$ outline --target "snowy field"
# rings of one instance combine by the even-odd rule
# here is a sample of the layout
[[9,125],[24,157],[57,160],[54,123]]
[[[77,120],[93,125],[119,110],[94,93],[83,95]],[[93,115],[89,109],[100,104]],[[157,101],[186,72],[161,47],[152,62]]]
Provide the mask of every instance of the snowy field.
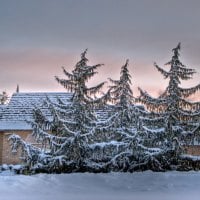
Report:
[[188,199],[196,200],[200,200],[200,172],[178,172],[156,173],[148,171],[141,173],[135,173],[131,174],[127,173],[93,174],[86,173],[82,174],[69,174],[53,175],[41,174],[32,176],[14,175],[9,172],[4,172],[0,174],[0,199],[3,200],[175,200],[190,200]]

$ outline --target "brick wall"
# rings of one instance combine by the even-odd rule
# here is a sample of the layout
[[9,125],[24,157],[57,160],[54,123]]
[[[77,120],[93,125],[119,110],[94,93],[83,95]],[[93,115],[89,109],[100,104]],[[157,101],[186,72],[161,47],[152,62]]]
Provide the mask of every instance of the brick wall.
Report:
[[191,146],[186,146],[184,147],[186,155],[187,154],[189,154],[195,156],[200,156],[200,145],[189,145]]
[[[0,134],[0,153],[0,160],[1,164],[19,164],[23,162],[19,159],[20,155],[20,151],[13,154],[11,151],[11,147],[9,143],[8,138],[13,132],[5,132],[2,134]],[[26,140],[27,136],[31,134],[31,131],[14,131],[14,133],[19,135],[19,136],[25,140]]]

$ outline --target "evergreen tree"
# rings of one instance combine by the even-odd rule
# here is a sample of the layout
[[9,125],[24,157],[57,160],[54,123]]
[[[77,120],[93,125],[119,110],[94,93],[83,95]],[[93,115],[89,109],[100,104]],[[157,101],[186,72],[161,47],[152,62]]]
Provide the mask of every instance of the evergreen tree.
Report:
[[[71,102],[64,102],[60,99],[56,102],[52,102],[48,97],[45,103],[49,110],[51,117],[47,118],[43,112],[38,107],[34,111],[34,121],[31,122],[33,129],[33,134],[37,140],[37,141],[42,142],[42,147],[40,151],[36,151],[34,147],[29,151],[31,156],[26,156],[27,149],[23,150],[23,153],[26,154],[25,161],[34,164],[50,171],[77,171],[86,170],[90,165],[89,151],[90,146],[89,145],[93,143],[94,138],[93,136],[96,130],[96,117],[95,110],[106,102],[108,98],[108,93],[98,98],[96,96],[105,83],[101,83],[95,87],[90,88],[86,86],[86,82],[97,73],[96,70],[101,64],[90,66],[87,65],[88,60],[86,57],[87,50],[81,54],[81,59],[75,66],[74,70],[70,73],[63,68],[64,73],[68,79],[61,79],[57,77],[55,79],[69,91],[72,92]],[[26,147],[23,142],[17,137],[12,136],[11,139],[14,143],[13,148],[20,146],[15,144],[21,144],[22,147]],[[36,161],[32,162],[32,157],[34,157]],[[41,156],[46,158],[42,161]],[[37,155],[31,155],[36,152],[37,152]],[[50,129],[51,134],[48,133]]]
[[118,171],[128,171],[133,170],[137,166],[138,168],[138,159],[142,154],[144,149],[142,147],[141,143],[141,139],[137,131],[137,121],[140,111],[139,107],[134,105],[134,100],[133,93],[131,89],[131,76],[128,69],[128,64],[129,60],[126,60],[126,62],[121,68],[120,76],[119,80],[114,80],[110,78],[111,84],[113,85],[109,86],[110,96],[109,101],[114,104],[112,107],[111,117],[107,120],[110,125],[106,131],[108,137],[109,134],[111,139],[112,138],[111,142],[107,141],[107,149],[110,143],[110,151],[107,151],[112,157],[107,163],[111,170]]
[[133,106],[134,100],[133,93],[131,89],[131,76],[128,69],[128,64],[129,60],[126,60],[126,64],[121,67],[120,78],[119,80],[114,80],[110,78],[110,82],[114,85],[110,86],[110,92],[111,96],[110,101],[115,104],[115,111],[118,112],[117,118],[118,120],[118,126],[122,126],[121,127],[129,125],[129,127],[133,119]]
[[140,92],[139,102],[143,103],[149,111],[149,113],[141,119],[143,125],[142,127],[144,132],[147,133],[150,138],[150,145],[160,146],[165,149],[172,150],[177,154],[180,149],[180,145],[186,142],[185,138],[192,134],[198,125],[199,127],[200,111],[200,102],[189,102],[186,98],[195,93],[200,89],[200,84],[194,87],[190,88],[181,88],[180,85],[182,80],[186,80],[191,79],[196,70],[188,68],[182,64],[179,58],[180,56],[179,52],[181,47],[179,42],[177,47],[172,50],[173,54],[172,58],[166,65],[170,66],[169,72],[161,68],[155,63],[154,65],[159,72],[166,78],[169,79],[169,83],[167,87],[163,93],[157,98],[153,98],[146,92],[139,88]]

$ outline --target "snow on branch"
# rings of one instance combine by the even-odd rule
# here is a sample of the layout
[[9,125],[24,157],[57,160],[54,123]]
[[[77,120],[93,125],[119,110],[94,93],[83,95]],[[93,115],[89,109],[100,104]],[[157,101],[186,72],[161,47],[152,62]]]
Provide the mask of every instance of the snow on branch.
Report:
[[200,91],[200,84],[197,85],[197,86],[189,88],[180,88],[179,86],[179,89],[181,93],[181,95],[185,98],[189,97],[189,96],[194,94],[199,91]]
[[166,71],[161,68],[155,63],[154,64],[154,65],[159,72],[161,72],[162,75],[166,78],[168,78],[170,75],[170,73]]

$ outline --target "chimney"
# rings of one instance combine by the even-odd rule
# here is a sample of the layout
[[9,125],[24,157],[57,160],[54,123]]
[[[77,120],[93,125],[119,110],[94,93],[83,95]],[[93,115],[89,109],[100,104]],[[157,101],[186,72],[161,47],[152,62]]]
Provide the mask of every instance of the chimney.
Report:
[[19,93],[19,85],[17,83],[16,93]]

